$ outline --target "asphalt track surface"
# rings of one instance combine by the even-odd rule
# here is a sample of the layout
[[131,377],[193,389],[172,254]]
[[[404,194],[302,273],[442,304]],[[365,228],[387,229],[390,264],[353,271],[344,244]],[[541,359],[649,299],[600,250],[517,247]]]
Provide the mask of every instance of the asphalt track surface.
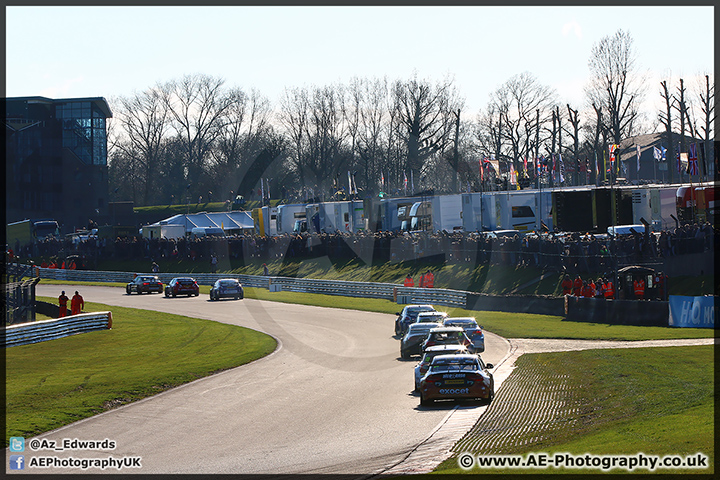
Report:
[[[62,289],[68,292],[80,291],[86,301],[179,314],[247,327],[273,335],[280,343],[276,352],[258,361],[205,378],[39,436],[38,439],[114,440],[118,446],[112,451],[26,452],[26,465],[31,456],[49,455],[61,458],[142,457],[140,469],[123,469],[120,473],[277,474],[334,473],[366,475],[383,472],[399,464],[429,438],[457,408],[457,403],[440,402],[430,407],[419,407],[419,398],[413,391],[413,369],[418,359],[406,361],[399,358],[399,340],[393,336],[394,315],[342,310],[343,298],[337,297],[337,308],[324,308],[247,299],[210,302],[208,296],[168,298],[158,294],[128,295],[118,287],[37,285],[38,296],[57,297]],[[509,354],[509,341],[486,331],[485,362],[498,363]],[[102,473],[100,469],[25,469],[24,473]],[[487,408],[476,404],[463,404],[462,408],[480,409]],[[111,468],[104,473],[119,473]]]

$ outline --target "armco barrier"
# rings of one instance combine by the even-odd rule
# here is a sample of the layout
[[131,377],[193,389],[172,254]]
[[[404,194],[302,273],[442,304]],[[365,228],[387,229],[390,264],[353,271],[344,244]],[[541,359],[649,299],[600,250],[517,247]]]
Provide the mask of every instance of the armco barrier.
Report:
[[55,320],[47,320],[9,326],[5,328],[5,348],[47,341],[72,335],[98,330],[108,329],[112,327],[112,319],[111,312],[93,312],[66,317]]
[[[566,311],[564,297],[508,295],[492,295],[445,289],[406,287],[397,284],[283,277],[200,273],[196,274],[163,273],[157,276],[165,283],[178,276],[191,276],[204,285],[210,285],[220,278],[237,278],[244,286],[269,289],[271,284],[274,290],[368,298],[378,298],[410,304],[429,304],[463,308],[473,310],[565,316],[570,320],[583,321],[596,321],[602,323],[620,323],[640,325],[667,325],[668,313],[667,302],[620,300],[609,301],[590,299],[581,299]],[[102,282],[129,282],[135,274],[126,272],[100,272],[73,270],[38,269],[41,278]]]
[[[37,274],[41,278],[65,281],[79,281],[96,282],[119,283],[129,283],[139,273],[127,272],[102,271],[76,270],[41,268],[37,268]],[[268,288],[268,277],[246,275],[199,273],[160,273],[156,275],[162,282],[166,284],[175,277],[190,277],[195,278],[198,283],[204,285],[212,285],[217,280],[223,278],[235,278],[245,285],[258,288]],[[142,275],[154,275],[144,271]]]

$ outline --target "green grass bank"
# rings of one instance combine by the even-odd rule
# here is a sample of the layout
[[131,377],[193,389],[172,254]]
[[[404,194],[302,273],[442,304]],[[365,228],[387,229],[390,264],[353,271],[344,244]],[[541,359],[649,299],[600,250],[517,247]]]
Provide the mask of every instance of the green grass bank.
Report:
[[[177,315],[86,302],[85,311],[113,311],[113,329],[91,332],[24,346],[13,347],[6,350],[6,426],[5,447],[10,436],[29,437],[158,393],[205,376],[245,364],[271,353],[276,347],[276,341],[268,335],[242,327]],[[52,302],[56,299],[41,297],[40,300]]]
[[[653,471],[638,469],[631,473],[714,473],[714,346],[651,348],[592,350],[573,352],[522,355],[517,362],[517,368],[504,384],[495,401],[485,413],[482,420],[453,448],[454,454],[437,468],[435,473],[506,474],[603,473],[600,469],[512,468],[473,468],[465,471],[458,466],[458,455],[465,452],[483,456],[569,453],[578,457],[588,453],[595,455],[633,455],[641,452],[647,455],[693,455],[699,452],[709,457],[709,469],[676,469],[664,468]],[[541,409],[551,409],[555,415],[539,417],[534,413]],[[510,409],[503,399],[514,394],[513,405]],[[533,429],[514,429],[514,426],[533,424]],[[604,473],[629,473],[625,470],[615,469]]]

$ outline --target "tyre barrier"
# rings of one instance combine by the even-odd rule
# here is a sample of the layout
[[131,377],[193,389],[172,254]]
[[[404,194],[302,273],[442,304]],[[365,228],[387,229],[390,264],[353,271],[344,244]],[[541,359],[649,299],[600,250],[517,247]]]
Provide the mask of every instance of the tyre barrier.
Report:
[[111,312],[94,312],[65,317],[61,319],[46,320],[29,323],[8,326],[4,328],[5,348],[36,343],[92,331],[109,329],[113,326]]

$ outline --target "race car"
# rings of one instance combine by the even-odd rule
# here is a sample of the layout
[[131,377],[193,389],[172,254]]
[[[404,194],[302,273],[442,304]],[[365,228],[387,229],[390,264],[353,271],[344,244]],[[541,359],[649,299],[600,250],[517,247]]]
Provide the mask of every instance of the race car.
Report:
[[395,335],[404,335],[408,327],[411,323],[415,323],[415,320],[418,314],[422,312],[433,312],[436,310],[430,305],[406,305],[401,312],[396,313],[397,317],[395,320]]
[[163,284],[157,276],[145,275],[139,275],[126,285],[126,292],[129,296],[133,291],[139,294],[146,293],[163,293]]
[[484,352],[485,348],[484,340],[485,340],[484,334],[481,326],[478,325],[476,319],[473,317],[448,317],[443,321],[444,326],[457,326],[462,327],[466,334],[472,342],[472,348],[475,353],[479,353]]
[[448,344],[455,345],[462,345],[469,349],[472,349],[472,342],[465,333],[462,327],[447,327],[443,326],[432,329],[429,333],[427,337],[420,346],[421,352],[423,352],[428,348],[437,345],[444,345]]
[[401,342],[400,352],[403,359],[408,359],[413,355],[421,355],[421,351],[420,346],[427,337],[431,330],[435,328],[442,327],[442,325],[438,323],[412,323],[409,327]]
[[494,397],[494,380],[492,374],[487,370],[493,368],[493,364],[485,364],[478,355],[470,354],[461,354],[459,355],[439,355],[433,358],[428,371],[421,380],[419,388],[420,396],[420,405],[425,406],[429,405],[436,400],[480,399],[486,405],[491,403]]
[[244,299],[244,291],[242,286],[238,280],[229,278],[231,279],[220,279],[215,282],[210,292],[210,300],[214,301],[223,298],[230,297],[236,299]]
[[469,353],[467,347],[460,345],[437,345],[426,349],[420,362],[416,366],[414,370],[414,387],[416,391],[419,387],[420,381],[427,371],[433,358],[439,355],[461,354],[465,354]]
[[195,279],[188,277],[175,277],[165,287],[165,297],[174,297],[185,294],[189,296],[193,295],[198,297],[199,293],[199,287]]

